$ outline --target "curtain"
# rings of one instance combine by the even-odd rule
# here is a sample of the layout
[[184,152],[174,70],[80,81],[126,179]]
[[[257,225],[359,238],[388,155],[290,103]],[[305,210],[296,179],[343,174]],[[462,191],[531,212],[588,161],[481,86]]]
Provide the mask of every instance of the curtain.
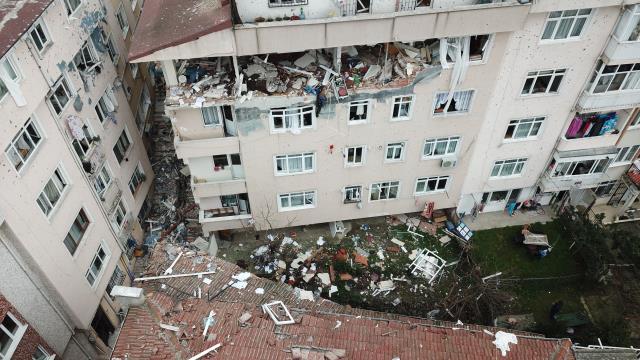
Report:
[[300,157],[296,157],[294,158],[289,158],[288,161],[289,169],[288,167],[289,172],[299,172],[303,170],[302,166],[302,158]]
[[453,94],[453,98],[456,102],[456,110],[459,111],[467,111],[469,108],[473,93],[473,91],[460,91]]
[[441,105],[445,105],[447,101],[448,95],[447,91],[443,93],[437,93],[435,98],[433,107],[434,111]]
[[565,19],[561,20],[559,25],[555,36],[554,39],[564,39],[568,37],[571,26],[573,23],[574,19],[572,18],[567,18],[569,19]]

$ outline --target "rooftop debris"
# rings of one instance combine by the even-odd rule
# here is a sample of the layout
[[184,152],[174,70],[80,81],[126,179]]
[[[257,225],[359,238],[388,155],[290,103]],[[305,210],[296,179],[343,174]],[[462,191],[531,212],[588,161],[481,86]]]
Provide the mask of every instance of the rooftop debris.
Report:
[[510,351],[510,344],[518,344],[518,339],[514,334],[501,331],[498,331],[495,335],[495,339],[493,342],[500,351],[502,356],[505,357],[507,356],[507,352]]
[[296,323],[288,309],[282,301],[275,301],[270,303],[262,305],[263,311],[267,313],[276,324],[277,325],[284,325]]

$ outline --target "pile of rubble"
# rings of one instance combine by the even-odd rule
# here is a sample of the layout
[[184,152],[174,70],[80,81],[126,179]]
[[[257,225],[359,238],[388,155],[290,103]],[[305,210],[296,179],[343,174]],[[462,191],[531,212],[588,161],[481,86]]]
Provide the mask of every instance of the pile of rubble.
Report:
[[180,64],[177,73],[179,85],[173,86],[169,89],[168,104],[179,105],[192,104],[197,107],[201,107],[206,100],[217,99],[233,99],[236,93],[235,89],[236,81],[231,58],[222,57],[218,58],[211,58],[184,60]]

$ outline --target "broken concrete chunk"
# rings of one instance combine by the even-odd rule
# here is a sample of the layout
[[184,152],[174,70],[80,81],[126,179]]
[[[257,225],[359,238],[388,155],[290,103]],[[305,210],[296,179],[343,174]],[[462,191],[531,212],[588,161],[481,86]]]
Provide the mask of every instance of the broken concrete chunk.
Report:
[[296,287],[297,296],[298,294],[298,299],[301,300],[315,301],[314,299],[313,292],[297,288]]
[[405,245],[405,243],[395,238],[393,238],[392,237],[391,242],[401,247]]
[[377,65],[373,64],[375,65],[371,65],[365,74],[363,80],[367,81],[368,80],[375,78],[381,72],[382,68],[381,66]]
[[317,274],[317,275],[319,279],[320,279],[323,284],[323,285],[327,285],[327,286],[331,284],[330,277],[331,276],[327,273],[321,273]]
[[243,313],[245,314],[242,314],[238,320],[238,321],[240,324],[244,324],[249,320],[253,317],[252,316],[251,313],[247,312]]
[[309,53],[305,53],[302,57],[298,58],[294,63],[294,65],[300,68],[305,68],[316,61],[314,56],[310,55]]
[[285,261],[281,260],[279,260],[278,263],[278,267],[282,269],[286,269],[287,265]]

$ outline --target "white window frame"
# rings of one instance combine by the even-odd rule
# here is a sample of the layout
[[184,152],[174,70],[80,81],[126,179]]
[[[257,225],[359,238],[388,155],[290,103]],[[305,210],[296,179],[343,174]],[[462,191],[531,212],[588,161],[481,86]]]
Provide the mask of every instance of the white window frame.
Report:
[[[448,190],[450,182],[451,176],[435,176],[431,177],[417,178],[415,186],[414,195],[418,196],[445,192]],[[435,190],[428,190],[427,183],[435,181]],[[418,190],[419,186],[423,186],[423,190],[420,191]],[[441,188],[439,188],[442,181],[445,185]]]
[[[40,351],[44,357],[44,360],[52,360],[51,355],[40,345],[38,345],[36,349],[36,353],[38,351]],[[35,358],[35,353],[32,356],[32,360],[41,360]]]
[[[357,125],[364,124],[369,122],[371,117],[373,102],[370,98],[365,100],[358,100],[352,101],[348,103],[347,110],[347,125]],[[364,119],[360,119],[354,120],[351,119],[351,112],[352,108],[356,107],[356,114],[357,116],[358,108],[364,105]]]
[[[110,217],[111,224],[116,231],[121,231],[126,223],[127,213],[128,212],[126,203],[121,196]],[[118,223],[117,219],[117,215],[122,215],[122,222]]]
[[[357,167],[362,166],[365,164],[366,154],[367,147],[364,145],[360,145],[356,146],[349,146],[345,148],[344,153],[344,161],[345,167]],[[356,162],[356,155],[357,149],[361,149],[362,154],[361,155],[360,162]],[[355,161],[349,161],[350,156],[349,152],[352,148],[353,150],[353,160]]]
[[[630,5],[625,8],[623,15],[620,21],[617,26],[613,36],[618,42],[623,43],[632,43],[640,41],[640,5],[636,4],[637,5]],[[639,30],[634,34],[634,31],[637,29]],[[632,36],[635,36],[635,39],[632,39]]]
[[[603,198],[611,195],[618,181],[616,180],[606,180],[608,181],[603,181],[599,183],[594,187],[592,189],[596,197]],[[599,189],[601,188],[605,188],[610,187],[608,191],[604,193],[600,194],[599,193]]]
[[[269,120],[272,133],[296,132],[303,129],[310,129],[314,128],[316,123],[315,112],[315,105],[306,105],[304,106],[289,108],[274,108],[270,110]],[[304,116],[310,114],[311,118],[311,125],[304,125]],[[277,128],[275,122],[277,118],[281,118],[282,124],[282,128]]]
[[[52,45],[53,41],[47,26],[43,18],[41,17],[31,26],[28,32],[30,40],[34,48],[39,55],[41,55]],[[34,30],[36,35],[38,35],[38,39],[42,46],[42,48],[38,47],[34,38]],[[42,42],[42,37],[43,35],[46,41]],[[37,30],[38,26],[40,28],[41,34]]]
[[135,12],[136,8],[137,8],[137,4],[138,0],[130,0],[131,4],[132,11]]
[[[592,77],[588,86],[588,92],[593,95],[602,94],[612,94],[624,92],[640,91],[640,62],[636,63],[632,63],[609,65],[605,64],[602,60],[599,60]],[[596,92],[596,88],[599,87],[599,82],[605,77],[611,79],[607,82],[606,89]],[[617,84],[613,81],[621,76],[622,76],[622,80],[619,84],[619,88],[615,90],[610,90],[612,84]],[[607,67],[615,67],[615,70],[605,73]],[[623,67],[631,67],[628,71],[621,67]]]
[[[400,162],[404,161],[406,152],[407,142],[405,141],[399,141],[401,142],[387,143],[385,149],[385,162],[387,163]],[[389,152],[392,151],[392,156],[393,157],[389,158]],[[399,148],[399,156],[397,159],[396,156]]]
[[[316,164],[316,156],[315,152],[305,152],[301,153],[278,155],[274,156],[274,172],[275,176],[282,176],[295,175],[315,172]],[[290,161],[294,161],[296,160],[301,161],[302,167],[300,171],[293,171],[290,167]],[[311,158],[311,168],[307,168],[307,160]],[[279,162],[283,163],[282,170],[278,170],[278,164]]]
[[[525,166],[528,159],[526,158],[518,158],[514,159],[508,159],[495,161],[492,167],[490,174],[490,178],[503,178],[518,177],[522,175]],[[509,165],[513,163],[514,165],[511,173],[502,175],[502,170],[503,172],[505,165]],[[497,174],[493,176],[494,170],[498,168]]]
[[[97,171],[95,176],[93,180],[93,185],[94,189],[99,196],[105,195],[104,194],[111,184],[113,180],[113,175],[106,161],[103,166]],[[97,189],[99,188],[98,182],[102,183],[103,189],[101,190]],[[104,173],[106,173],[108,177],[108,180],[105,179]]]
[[[203,124],[203,126],[207,128],[212,127],[219,127],[223,125],[224,116],[222,106],[207,106],[201,108],[201,112]],[[210,118],[210,115],[212,115],[215,114],[216,120],[218,122],[213,122],[207,125],[207,118]]]
[[128,20],[127,15],[124,8],[124,4],[121,2],[116,12],[115,11],[115,16],[118,24],[121,30],[122,30],[123,38],[126,39],[130,28]]
[[[11,359],[20,342],[22,338],[26,332],[28,325],[21,322],[12,314],[10,312],[6,312],[5,318],[8,317],[16,324],[17,328],[15,332],[16,333],[12,333],[0,323],[0,331],[4,332],[11,340],[11,343],[7,349],[6,355],[0,354],[0,359]],[[2,321],[5,321],[4,317]]]
[[[400,181],[394,181],[383,181],[370,184],[369,193],[369,202],[382,201],[396,200],[399,198],[401,189],[400,185]],[[389,197],[390,193],[390,189],[396,187],[396,196],[391,198]],[[379,196],[378,199],[373,199],[372,197],[376,188],[378,189]],[[382,199],[383,189],[386,189],[386,197]]]
[[[17,62],[16,62],[12,51],[4,56],[0,61],[0,73],[4,73],[4,75],[17,84],[19,84],[23,77]],[[0,85],[4,90],[4,94],[0,94],[0,102],[2,102],[10,93],[8,88],[0,78]],[[5,66],[11,69],[15,76],[15,78],[6,71]]]
[[136,79],[139,72],[139,64],[137,63],[129,63],[129,65],[131,73],[133,79]]
[[[278,208],[279,212],[291,211],[298,210],[315,208],[317,204],[317,190],[311,190],[309,191],[304,191],[278,194],[277,200]],[[294,196],[298,197],[302,196],[303,205],[298,205],[292,206],[291,203]],[[288,199],[289,206],[282,206],[282,199]],[[312,203],[308,204],[307,202],[310,197]]]
[[[50,219],[60,206],[69,190],[71,183],[67,174],[64,170],[62,164],[59,164],[56,168],[52,174],[47,180],[45,184],[35,200],[36,204],[46,218]],[[54,177],[55,176],[61,181],[61,185],[56,184],[56,182],[52,182],[58,192],[58,198],[55,203],[55,204],[51,202],[51,199],[49,199],[44,190],[49,183]],[[42,208],[39,201],[42,198],[50,211],[47,212]]]
[[96,101],[96,105],[94,107],[97,117],[100,123],[104,125],[108,122],[110,112],[109,111],[105,102],[105,98],[107,99],[106,101],[112,101],[107,97],[109,97],[106,92]]
[[[130,190],[133,197],[135,197],[139,189],[142,185],[146,179],[146,175],[142,166],[140,162],[139,161],[134,170],[128,184],[129,190]],[[134,180],[138,182],[137,184],[134,184]]]
[[[87,40],[79,50],[74,56],[72,60],[75,66],[78,71],[86,71],[100,62],[96,51],[94,47],[93,43]],[[85,70],[79,69],[77,64],[75,62],[77,56],[80,55],[81,62],[86,66]],[[88,60],[94,63],[94,65],[87,67]],[[84,55],[88,55],[89,59],[88,58]]]
[[[85,138],[83,140],[79,140],[74,137],[72,139],[71,144],[73,148],[75,153],[79,156],[81,160],[85,158],[91,151],[95,144],[94,145],[93,137],[95,137],[95,133],[88,122],[85,122],[83,128],[85,134]],[[80,151],[81,149],[82,154],[79,154],[76,147],[76,143],[78,144]],[[83,143],[87,147],[87,151],[82,147]]]
[[[436,111],[442,103],[440,99],[447,98],[449,93],[450,92],[436,92],[433,103],[432,108],[432,113],[434,117],[443,116],[451,116],[470,113],[475,97],[475,90],[471,89],[467,90],[460,90],[454,91],[454,96],[446,102],[445,106],[443,111],[437,112]],[[450,106],[452,101],[454,101],[456,95],[461,93],[467,93],[469,97],[469,101],[465,109],[453,111],[448,110]]]
[[112,34],[111,32],[107,33],[103,27],[101,27],[100,32],[102,39],[103,44],[101,45],[106,46],[109,57],[112,61],[112,62],[116,68],[119,63],[120,55],[117,48],[113,42]]
[[[449,156],[453,156],[457,154],[461,141],[461,136],[450,136],[452,137],[436,138],[431,138],[425,139],[423,144],[422,155],[422,160],[437,159]],[[435,151],[438,145],[445,143],[445,154],[435,154]],[[427,154],[427,146],[430,146],[431,149],[430,154]],[[453,151],[449,148],[453,145],[454,147]]]
[[[50,90],[47,95],[47,102],[49,105],[55,116],[60,117],[65,110],[73,103],[75,94],[70,82],[64,73],[64,71],[60,78],[54,84]],[[63,89],[68,99],[64,106],[60,106],[61,104],[59,99],[55,95],[59,88]],[[56,105],[60,109],[59,113],[56,109]],[[53,99],[55,99],[56,103],[54,107]]]
[[[613,161],[609,158],[605,157],[606,158],[598,158],[578,159],[562,161],[558,161],[557,160],[550,173],[552,178],[566,178],[586,176],[590,176],[594,174],[604,174],[611,165]],[[586,161],[590,161],[593,160],[594,162],[586,173],[582,174],[577,174],[575,175],[571,174],[576,168],[579,163]],[[555,174],[560,164],[568,164],[567,167],[566,175],[561,175]],[[597,168],[604,163],[604,167],[602,167],[602,171],[596,171]]]
[[610,166],[616,166],[628,164],[632,163],[634,159],[636,159],[638,155],[640,149],[640,145],[632,145],[619,148],[616,156],[612,162]]
[[[471,57],[471,41],[472,37],[487,36],[487,41],[483,47],[481,57],[480,59],[469,59],[469,65],[476,65],[485,64],[489,58],[489,54],[493,44],[494,38],[494,34],[478,34],[473,36],[441,38],[440,41],[440,49],[447,51],[439,60],[443,69],[451,69],[455,64],[455,58],[452,58],[452,54],[456,54],[459,46],[461,49],[461,54],[464,58],[468,53]],[[452,53],[448,51],[452,49]]]
[[84,0],[77,0],[77,4],[75,8],[72,8],[71,0],[63,0],[66,9],[67,15],[68,17],[72,17],[82,6],[84,2]]
[[[548,69],[532,71],[528,72],[525,79],[520,95],[522,96],[543,95],[558,94],[562,86],[563,81],[568,72],[568,68],[562,68],[560,69]],[[549,76],[550,78],[545,90],[541,92],[534,92],[535,85],[539,78]],[[557,78],[559,79],[556,91],[550,91],[553,85]],[[527,83],[530,79],[531,82],[527,90]]]
[[[88,232],[93,222],[93,219],[84,208],[80,208],[77,215],[69,226],[69,229],[65,235],[65,237],[63,240],[63,244],[73,258],[76,254],[78,254],[78,249],[84,238]],[[86,220],[86,226],[83,228],[81,228],[82,232],[77,240],[72,238],[70,235],[72,228],[76,225],[78,217],[82,218],[81,213]],[[74,247],[73,251],[68,247],[66,242],[67,236],[71,237]]]
[[[343,191],[343,203],[346,204],[354,203],[358,203],[362,201],[362,186],[360,185],[350,185],[344,187],[342,193]],[[347,198],[350,197],[350,199]]]
[[[537,117],[533,117],[516,119],[510,120],[506,130],[503,138],[504,142],[512,142],[532,140],[537,139],[540,134],[541,134],[544,122],[545,122],[546,118],[545,116],[541,116]],[[522,137],[515,137],[521,127],[530,125],[529,129],[526,136]],[[510,127],[513,127],[513,131],[510,133],[512,134],[510,138],[507,137]],[[532,134],[534,129],[536,129],[536,125],[538,125],[536,133]]]
[[[119,165],[122,163],[129,153],[134,145],[134,144],[131,137],[127,127],[125,126],[122,131],[121,133],[116,140],[112,148],[112,151],[116,160]],[[116,147],[120,142],[121,137],[124,135],[127,140],[129,144],[122,154],[122,159],[118,160],[115,150]]]
[[[391,112],[390,117],[391,121],[400,121],[409,120],[412,118],[413,110],[415,103],[415,95],[403,95],[399,96],[395,96],[392,101]],[[404,105],[408,105],[409,108],[406,115],[400,115],[400,111]],[[396,113],[396,106],[398,106],[398,116],[394,116],[394,113]]]
[[640,108],[636,108],[634,112],[631,116],[629,122],[629,128],[633,128],[634,129],[638,127],[640,127]]
[[[100,245],[96,251],[94,256],[88,266],[85,276],[91,288],[95,289],[100,282],[101,278],[105,272],[105,270],[108,266],[108,263],[110,259],[111,253],[109,248],[105,242],[101,241]],[[93,269],[93,265],[99,258],[101,265],[96,274]],[[104,255],[101,259],[99,255],[101,249]],[[93,276],[93,281],[89,280],[89,275]]]
[[[580,9],[573,9],[561,11],[554,11],[550,12],[542,29],[542,33],[540,37],[542,43],[549,42],[556,42],[580,39],[585,30],[594,11],[593,9],[587,8]],[[556,38],[560,24],[564,21],[570,21],[571,23],[566,37],[562,38]],[[544,36],[549,26],[554,26],[549,37],[545,39]],[[576,35],[572,35],[581,20],[582,22],[579,33]]]
[[[5,155],[8,161],[17,172],[21,174],[28,165],[41,145],[45,139],[45,136],[34,115],[32,115],[18,131],[10,143],[5,149]],[[31,143],[30,145],[34,145],[31,151],[27,154],[26,160],[20,153],[16,147],[16,142],[21,139],[23,134],[27,134]],[[8,154],[10,150],[13,150],[20,158],[22,162],[20,168],[16,168],[13,164],[13,161]],[[29,125],[33,125],[32,126],[40,137],[40,140],[34,144],[33,140],[26,130]]]

